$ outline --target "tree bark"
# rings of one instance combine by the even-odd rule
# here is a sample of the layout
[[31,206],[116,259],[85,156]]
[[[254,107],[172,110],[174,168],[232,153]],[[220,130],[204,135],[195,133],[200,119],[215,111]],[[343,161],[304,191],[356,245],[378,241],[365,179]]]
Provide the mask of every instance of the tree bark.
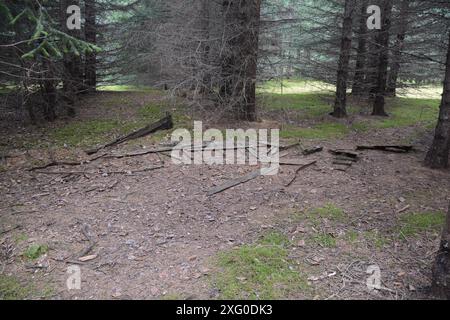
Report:
[[387,81],[387,77],[389,58],[389,34],[391,26],[391,19],[393,4],[393,0],[383,0],[382,17],[382,26],[381,30],[377,33],[376,40],[377,45],[380,50],[378,62],[377,87],[376,86],[375,99],[373,105],[373,110],[372,115],[377,116],[388,116],[385,110],[385,100]]
[[448,51],[447,55],[445,76],[443,93],[440,108],[440,112],[437,127],[436,127],[434,139],[431,147],[427,154],[425,161],[426,166],[437,169],[442,168],[447,168],[449,165],[450,137],[450,38],[449,40]]
[[432,271],[433,275],[432,284],[432,292],[436,297],[444,299],[450,299],[450,205],[449,207],[446,220],[443,232],[438,253],[433,266]]
[[347,88],[347,82],[349,70],[349,66],[351,50],[352,38],[352,24],[353,22],[352,17],[355,5],[354,0],[346,0],[345,3],[344,17],[342,34],[341,43],[341,50],[340,54],[337,78],[337,88],[334,109],[332,116],[339,118],[343,118],[347,116],[346,106]]
[[408,28],[409,0],[402,0],[399,15],[398,26],[399,24],[399,30],[392,54],[392,62],[390,71],[389,76],[387,88],[387,95],[394,97],[396,96],[397,88],[397,83],[400,70],[401,67],[402,51],[404,47],[406,35]]
[[57,81],[54,80],[55,78],[52,61],[46,59],[43,64],[45,69],[45,71],[43,75],[43,79],[40,85],[41,87],[41,91],[43,103],[43,110],[44,116],[47,121],[52,122],[56,120],[57,93]]
[[[82,61],[81,57],[76,55],[72,52],[64,53],[63,64],[63,96],[64,100],[67,106],[67,114],[72,117],[76,115],[75,107],[74,107],[77,96],[82,89],[83,83],[83,78]],[[80,38],[80,30],[68,30],[67,25],[67,17],[68,19],[67,8],[71,5],[80,5],[79,1],[61,0],[60,3],[60,26],[62,31],[76,38]]]
[[358,39],[357,56],[356,60],[355,73],[353,81],[352,94],[356,96],[359,96],[363,94],[365,90],[365,69],[366,65],[367,45],[367,14],[366,12],[368,4],[368,0],[363,0],[361,4],[360,18],[359,23]]
[[[97,40],[96,11],[96,0],[85,0],[85,40],[92,44],[96,44]],[[85,69],[85,87],[88,92],[95,92],[97,84],[97,74],[96,67],[97,63],[96,60],[97,56],[95,51],[86,54]]]
[[238,120],[253,121],[257,121],[256,102],[256,88],[257,66],[261,0],[225,0],[222,2],[227,32],[223,58],[222,59],[222,83],[220,92],[221,98],[227,105],[231,107],[235,116]]

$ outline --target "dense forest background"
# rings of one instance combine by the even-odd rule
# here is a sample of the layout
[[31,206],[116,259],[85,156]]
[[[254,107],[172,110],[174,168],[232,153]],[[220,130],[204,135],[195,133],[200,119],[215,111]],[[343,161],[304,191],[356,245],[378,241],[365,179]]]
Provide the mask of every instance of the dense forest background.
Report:
[[[195,293],[200,298],[255,299],[296,298],[450,298],[450,218],[449,199],[450,105],[450,1],[441,0],[0,0],[0,163],[0,189],[6,196],[0,200],[0,297],[26,298],[37,294],[15,278],[18,274],[27,283],[30,270],[60,287],[65,280],[66,264],[83,265],[87,283],[97,285],[75,294],[60,289],[49,296],[59,298],[166,297],[170,290]],[[207,128],[279,128],[283,147],[280,175],[272,179],[248,171],[248,167],[205,166],[189,167],[169,165],[171,129],[192,128],[194,120],[202,120]],[[384,284],[367,293],[366,276],[374,261],[382,267]],[[36,286],[43,292],[45,279]]]

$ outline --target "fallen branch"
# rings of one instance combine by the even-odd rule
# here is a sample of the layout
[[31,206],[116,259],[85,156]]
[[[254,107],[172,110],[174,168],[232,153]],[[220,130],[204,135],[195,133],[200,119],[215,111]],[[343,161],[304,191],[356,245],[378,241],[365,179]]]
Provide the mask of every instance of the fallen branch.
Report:
[[299,161],[295,159],[288,159],[284,160],[280,160],[279,163],[280,165],[293,166],[301,166],[308,165],[311,163],[306,163],[303,161]]
[[120,137],[112,142],[94,149],[85,151],[89,155],[94,154],[106,148],[116,146],[125,142],[147,136],[148,135],[154,133],[158,131],[172,129],[173,127],[173,122],[171,114],[167,114],[167,116],[155,123],[149,125],[145,127],[131,133],[125,136]]
[[119,155],[109,154],[105,155],[104,158],[111,158],[120,159],[134,157],[142,156],[150,154],[154,154],[167,152],[171,152],[173,149],[173,147],[166,147],[164,148],[163,148],[148,150],[140,152],[131,153],[125,154],[117,154]]
[[87,160],[81,161],[64,161],[66,160],[60,161],[53,161],[41,166],[37,166],[29,169],[27,169],[27,171],[32,172],[34,171],[46,169],[51,167],[60,166],[81,166],[81,165],[89,163],[104,157],[105,155],[103,154]]
[[17,225],[8,229],[2,230],[0,231],[0,235],[2,235],[8,233],[17,229],[21,229],[22,227],[21,225]]
[[319,146],[316,147],[308,149],[306,149],[301,153],[305,156],[311,155],[317,153],[318,153],[323,151],[323,147]]
[[116,171],[100,172],[102,171],[97,172],[75,171],[39,171],[37,170],[33,172],[40,174],[55,175],[86,175],[105,174],[109,175],[116,174],[132,174],[146,172],[164,168],[164,166],[153,166],[155,167],[151,167],[138,170],[128,171]]
[[316,164],[317,162],[318,161],[313,161],[313,162],[306,164],[298,168],[295,172],[295,174],[291,181],[285,185],[285,187],[289,187],[290,186],[294,183],[298,176],[299,172],[311,166]]
[[389,152],[398,153],[408,153],[415,150],[413,146],[392,145],[387,145],[385,146],[357,146],[356,150],[373,150]]
[[359,154],[356,153],[348,150],[338,149],[336,150],[329,150],[330,153],[337,156],[342,156],[354,159],[358,159],[359,158]]
[[93,249],[96,244],[96,243],[92,238],[90,235],[89,231],[89,227],[87,224],[83,224],[81,230],[82,233],[86,239],[89,243],[89,245],[78,254],[78,257],[83,257],[90,253]]
[[[285,146],[281,146],[279,147],[279,151],[284,151],[297,147],[301,146],[301,144],[302,143],[298,142],[290,145]],[[271,145],[267,145],[270,147],[271,147]]]
[[257,170],[239,178],[231,180],[220,186],[215,187],[211,189],[208,193],[208,196],[211,196],[217,194],[234,187],[244,183],[248,182],[257,178],[262,175],[261,174],[261,169]]

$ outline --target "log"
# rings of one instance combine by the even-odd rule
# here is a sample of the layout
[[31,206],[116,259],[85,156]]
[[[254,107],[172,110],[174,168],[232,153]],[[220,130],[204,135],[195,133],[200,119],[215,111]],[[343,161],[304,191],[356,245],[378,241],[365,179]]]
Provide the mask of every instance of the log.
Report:
[[377,146],[357,146],[356,150],[372,150],[389,152],[396,153],[408,153],[414,151],[414,147],[412,146],[398,145],[388,145],[382,146],[384,145],[381,145]]
[[103,145],[97,148],[85,151],[89,155],[95,154],[101,150],[111,147],[116,146],[125,142],[143,137],[161,130],[168,130],[173,128],[173,122],[172,117],[169,113],[164,118],[156,122],[138,130],[131,133],[125,136],[120,137],[113,141],[105,145]]

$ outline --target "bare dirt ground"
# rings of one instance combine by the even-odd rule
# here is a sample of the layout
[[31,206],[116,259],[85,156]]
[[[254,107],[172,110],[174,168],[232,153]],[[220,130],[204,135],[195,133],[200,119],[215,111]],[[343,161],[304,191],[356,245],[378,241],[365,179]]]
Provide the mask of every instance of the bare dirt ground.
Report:
[[[35,298],[60,299],[159,299],[163,298],[214,299],[222,297],[214,282],[216,274],[221,272],[213,260],[216,254],[244,244],[252,243],[271,230],[280,232],[290,238],[289,257],[309,281],[310,290],[294,293],[284,298],[295,299],[429,299],[426,288],[430,282],[431,265],[438,247],[439,232],[428,231],[416,236],[403,236],[398,232],[401,216],[409,212],[425,212],[446,211],[450,197],[450,172],[428,170],[421,165],[429,137],[421,137],[415,144],[419,151],[407,154],[399,154],[370,151],[361,152],[361,159],[346,172],[335,170],[328,149],[352,149],[359,144],[394,144],[414,133],[414,127],[353,133],[340,140],[305,142],[308,146],[323,145],[325,152],[305,157],[293,148],[288,158],[318,161],[316,165],[301,172],[297,180],[289,188],[284,186],[292,177],[296,167],[282,166],[279,176],[261,177],[211,197],[206,194],[211,187],[253,171],[256,167],[238,166],[176,166],[166,156],[155,154],[123,159],[102,159],[76,167],[56,167],[45,170],[61,174],[45,174],[25,171],[32,165],[30,157],[46,158],[45,151],[13,152],[14,157],[8,159],[8,170],[0,173],[0,246],[0,273],[18,278],[23,283],[31,283],[37,288]],[[346,219],[338,222],[324,220],[319,229],[300,217],[304,212],[330,203],[344,210]],[[75,263],[81,266],[82,274],[82,290],[67,291],[67,267]],[[366,288],[367,268],[371,265],[379,265],[384,289],[372,292]],[[22,255],[31,244],[46,244],[50,250],[36,261],[27,261]],[[336,239],[336,245],[329,247],[309,240],[324,233]],[[116,153],[143,149],[138,143],[113,149]],[[85,262],[77,261],[82,253],[94,255],[95,259]],[[134,172],[144,168],[163,165],[162,169],[146,172]],[[63,159],[66,151],[61,150],[55,153]],[[92,251],[85,251],[93,242]],[[66,172],[81,171],[75,175]]]

